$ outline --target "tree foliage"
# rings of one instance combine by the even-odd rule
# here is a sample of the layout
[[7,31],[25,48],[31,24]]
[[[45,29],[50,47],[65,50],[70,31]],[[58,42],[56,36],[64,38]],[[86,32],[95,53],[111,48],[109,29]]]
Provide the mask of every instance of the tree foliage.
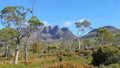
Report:
[[32,16],[29,21],[28,21],[31,27],[37,29],[35,28],[39,28],[44,25],[36,16]]
[[[16,33],[14,29],[6,28],[4,28],[0,30],[0,37],[1,41],[6,42],[8,42],[8,40],[11,40],[12,42],[16,40],[13,39],[16,39],[12,36],[16,36]],[[12,32],[12,33],[11,34],[11,32]]]
[[115,39],[113,44],[118,46],[119,44],[120,46],[120,41],[119,43],[120,39],[120,33],[118,33],[115,35]]
[[97,65],[98,66],[103,64],[106,65],[119,62],[120,60],[120,50],[118,48],[111,46],[106,46],[102,47],[99,47],[94,53],[93,51],[92,58],[93,56],[93,61],[92,61],[94,65]]
[[[16,35],[16,33],[14,29],[10,29],[10,28],[4,28],[0,30],[0,41],[1,43],[0,43],[5,48],[5,54],[4,55],[5,58],[10,58],[10,49],[11,47],[14,47],[15,44],[15,38],[13,37],[13,35],[15,36]],[[10,32],[12,32],[12,34]],[[14,34],[12,35],[12,34]]]
[[99,28],[97,32],[96,39],[98,45],[101,45],[112,44],[112,42],[114,39],[114,35],[110,34],[110,33],[107,28]]

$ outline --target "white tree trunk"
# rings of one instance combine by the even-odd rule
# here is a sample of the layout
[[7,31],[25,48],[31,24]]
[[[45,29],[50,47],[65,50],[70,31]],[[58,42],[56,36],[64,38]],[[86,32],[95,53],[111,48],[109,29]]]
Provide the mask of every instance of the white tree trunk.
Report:
[[79,36],[78,38],[78,43],[79,51],[81,49],[80,42]]
[[8,45],[5,45],[5,58],[8,58]]
[[19,46],[18,48],[19,45],[17,43],[16,48],[14,61],[14,64],[18,64],[18,60],[19,50]]
[[28,55],[27,47],[28,43],[27,45],[29,39],[30,35],[29,35],[25,43],[25,48],[24,46],[25,50],[25,58],[24,56],[25,62],[24,60],[25,64],[27,64],[28,59],[27,55]]
[[27,64],[27,44],[25,44],[25,64]]

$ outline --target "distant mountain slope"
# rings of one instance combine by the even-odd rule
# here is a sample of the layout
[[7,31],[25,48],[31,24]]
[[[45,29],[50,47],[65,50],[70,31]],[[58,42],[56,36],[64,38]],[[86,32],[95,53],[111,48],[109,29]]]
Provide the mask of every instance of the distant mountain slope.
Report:
[[47,27],[41,31],[39,30],[36,31],[31,34],[31,39],[30,37],[31,40],[29,41],[33,40],[38,39],[36,40],[41,40],[41,39],[45,41],[45,42],[49,42],[62,41],[66,42],[67,41],[74,40],[75,39],[75,35],[66,27],[60,28],[59,26],[55,26],[53,27],[49,26]]
[[[120,29],[117,28],[113,26],[105,26],[100,28],[107,28],[111,34],[118,34],[116,33],[120,32]],[[98,28],[96,29],[94,29],[90,31],[87,35],[83,36],[83,38],[92,38],[96,36]]]

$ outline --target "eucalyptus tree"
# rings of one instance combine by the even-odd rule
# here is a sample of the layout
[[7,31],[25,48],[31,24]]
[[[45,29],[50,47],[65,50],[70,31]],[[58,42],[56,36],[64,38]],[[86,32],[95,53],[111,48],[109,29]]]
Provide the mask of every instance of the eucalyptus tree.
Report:
[[43,26],[43,23],[39,21],[39,19],[37,17],[33,16],[29,19],[31,20],[28,20],[30,16],[31,9],[27,9],[21,6],[8,6],[4,8],[0,13],[0,18],[2,22],[5,26],[10,28],[15,29],[16,33],[16,36],[13,35],[14,39],[15,37],[16,44],[15,51],[15,55],[14,64],[17,64],[18,62],[19,48],[21,41],[24,37],[31,35],[30,34],[33,30],[38,28],[39,27]]
[[0,30],[0,40],[1,44],[5,47],[5,52],[4,56],[5,58],[9,58],[10,56],[10,49],[12,46],[10,45],[14,45],[15,41],[15,39],[12,35],[12,34],[9,33],[11,32],[15,35],[16,34],[14,30],[15,29],[4,28]]
[[32,32],[38,29],[41,30],[42,30],[42,29],[44,25],[36,16],[32,16],[28,21],[30,24],[30,28],[29,26],[26,30],[25,28],[26,31],[24,32],[28,32],[27,39],[25,43],[25,64],[27,61],[27,44],[30,36],[31,36],[30,32]]
[[113,41],[115,37],[113,36],[115,35],[110,34],[110,33],[107,28],[99,28],[97,32],[96,39],[97,44],[101,46],[101,45],[105,45],[109,43],[109,44],[113,44],[111,42]]
[[91,29],[91,25],[89,21],[85,20],[81,22],[76,22],[75,24],[77,29],[78,29],[77,37],[78,41],[79,49],[80,51],[80,43],[81,45],[80,39],[83,34],[89,29]]

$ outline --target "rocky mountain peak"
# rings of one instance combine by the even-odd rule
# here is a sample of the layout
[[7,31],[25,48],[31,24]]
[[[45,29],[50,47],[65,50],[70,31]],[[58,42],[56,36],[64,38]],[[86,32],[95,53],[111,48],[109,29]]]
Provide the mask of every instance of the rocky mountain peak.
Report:
[[49,26],[45,28],[40,32],[35,32],[36,34],[33,33],[33,35],[36,35],[36,39],[39,40],[41,39],[47,42],[61,41],[65,41],[63,42],[74,39],[75,37],[75,35],[66,27],[61,28],[57,25],[52,27],[50,26]]

